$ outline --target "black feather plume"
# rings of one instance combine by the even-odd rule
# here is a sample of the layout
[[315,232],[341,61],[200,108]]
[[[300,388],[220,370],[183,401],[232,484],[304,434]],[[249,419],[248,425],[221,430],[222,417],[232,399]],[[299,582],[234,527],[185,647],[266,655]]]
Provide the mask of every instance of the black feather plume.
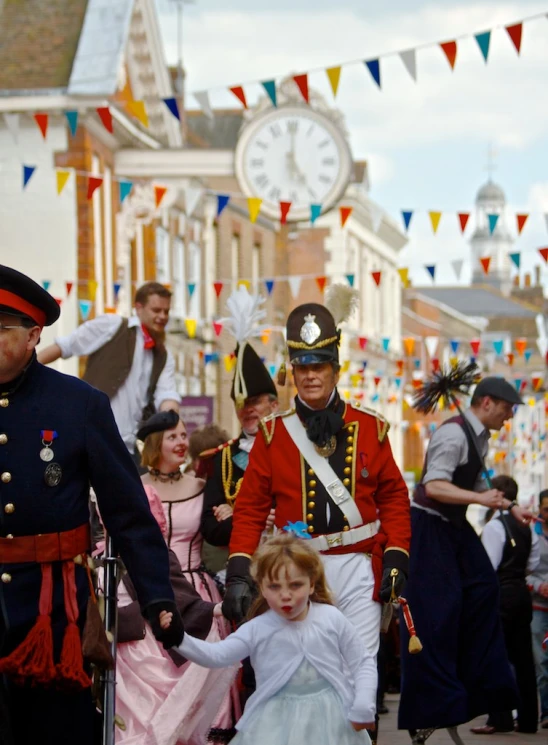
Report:
[[444,399],[445,404],[450,405],[458,394],[467,394],[470,387],[478,382],[480,378],[480,371],[476,363],[464,362],[458,362],[457,364],[445,367],[435,372],[431,378],[427,379],[414,395],[413,408],[422,413],[430,413],[435,409],[440,399]]

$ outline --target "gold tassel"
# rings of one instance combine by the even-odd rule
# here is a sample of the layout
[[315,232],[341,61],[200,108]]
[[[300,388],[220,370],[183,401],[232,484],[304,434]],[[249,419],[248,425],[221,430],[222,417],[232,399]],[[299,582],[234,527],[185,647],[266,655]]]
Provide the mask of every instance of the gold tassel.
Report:
[[281,387],[285,386],[286,380],[286,371],[287,373],[285,361],[284,363],[283,361],[278,370],[277,377],[277,384]]
[[409,637],[408,650],[410,654],[417,654],[421,652],[423,648],[423,646],[418,636],[414,635]]
[[236,408],[239,410],[243,409],[245,401],[245,396],[241,393],[240,393],[236,395],[235,400]]

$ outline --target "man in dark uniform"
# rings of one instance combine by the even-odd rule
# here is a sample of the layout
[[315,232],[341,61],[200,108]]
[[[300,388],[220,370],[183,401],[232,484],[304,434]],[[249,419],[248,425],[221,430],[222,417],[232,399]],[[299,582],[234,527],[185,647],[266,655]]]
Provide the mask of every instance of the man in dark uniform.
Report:
[[[53,324],[60,314],[58,303],[34,281],[9,267],[0,266],[0,692],[11,719],[11,736],[15,745],[40,742],[44,745],[91,745],[94,713],[88,671],[82,658],[80,634],[89,593],[84,559],[77,565],[75,558],[85,556],[90,548],[88,500],[90,484],[95,490],[104,523],[134,583],[140,606],[158,640],[168,647],[182,639],[183,629],[170,584],[167,548],[151,512],[134,464],[119,434],[106,395],[74,377],[63,375],[38,363],[35,352],[43,326]],[[176,614],[176,632],[168,635],[159,626],[159,612],[167,608]]]

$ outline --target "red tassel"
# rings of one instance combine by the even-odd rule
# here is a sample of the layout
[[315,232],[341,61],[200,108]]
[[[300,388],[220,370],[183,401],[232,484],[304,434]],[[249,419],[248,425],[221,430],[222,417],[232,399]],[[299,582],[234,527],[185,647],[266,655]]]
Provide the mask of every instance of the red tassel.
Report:
[[50,615],[40,615],[35,624],[21,644],[7,657],[0,660],[0,673],[13,677],[20,683],[29,680],[33,683],[45,685],[54,680],[56,676],[56,670],[53,659],[53,638]]
[[86,673],[83,667],[83,660],[81,640],[79,630],[76,623],[72,622],[67,625],[64,636],[60,662],[57,666],[57,679],[62,688],[66,687],[75,690],[81,690],[91,686],[91,679]]

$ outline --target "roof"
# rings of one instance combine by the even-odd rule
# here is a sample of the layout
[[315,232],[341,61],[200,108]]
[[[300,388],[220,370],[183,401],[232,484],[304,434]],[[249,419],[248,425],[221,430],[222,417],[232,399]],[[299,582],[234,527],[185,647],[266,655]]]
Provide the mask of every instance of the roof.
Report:
[[236,109],[220,110],[216,108],[214,119],[210,119],[199,110],[186,111],[186,122],[188,130],[188,145],[192,148],[199,148],[230,150],[235,150],[243,122],[243,109]]
[[481,316],[488,318],[498,317],[532,319],[536,317],[538,311],[502,295],[495,290],[484,287],[415,287],[414,289],[424,295],[436,301],[447,305],[465,315],[474,317]]
[[504,192],[501,187],[489,180],[486,184],[481,187],[478,192],[476,198],[476,203],[485,202],[491,203],[494,202],[506,203],[506,198]]
[[67,88],[89,0],[20,0],[16,2],[6,0],[0,3],[0,89],[9,90],[38,90],[60,88]]

